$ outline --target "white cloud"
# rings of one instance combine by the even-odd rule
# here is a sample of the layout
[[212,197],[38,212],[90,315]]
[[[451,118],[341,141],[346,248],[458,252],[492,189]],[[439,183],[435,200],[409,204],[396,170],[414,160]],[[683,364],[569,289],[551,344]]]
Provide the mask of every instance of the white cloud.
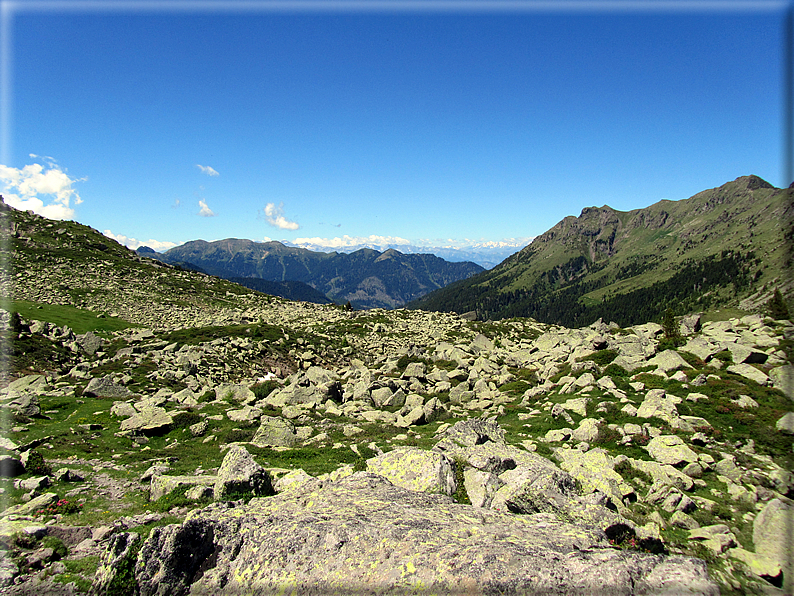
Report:
[[283,202],[277,206],[273,203],[268,203],[266,206],[264,211],[266,220],[269,225],[282,229],[291,230],[296,230],[300,227],[298,223],[285,219],[283,208]]
[[198,203],[201,208],[198,214],[203,217],[214,217],[216,214],[209,208],[204,200],[199,200]]
[[160,241],[152,239],[146,241],[142,241],[119,234],[120,235],[113,234],[111,230],[104,230],[103,233],[106,237],[110,238],[134,250],[142,246],[147,246],[159,252],[163,251],[178,245],[177,243],[166,241]]
[[[60,220],[74,218],[74,210],[70,203],[81,204],[82,200],[77,192],[72,186],[75,182],[84,181],[88,178],[72,179],[50,157],[42,157],[47,163],[46,167],[39,164],[31,164],[19,169],[0,164],[0,182],[3,188],[2,194],[6,203],[16,209],[32,211],[47,218]],[[48,201],[43,200],[39,195],[43,195]],[[40,158],[31,153],[32,158]]]
[[219,173],[213,168],[209,166],[205,166],[198,164],[196,164],[196,168],[197,167],[204,173],[210,176],[219,176]]
[[365,237],[352,237],[348,235],[341,236],[343,237],[327,238],[316,237],[310,238],[299,238],[295,239],[294,244],[299,245],[310,245],[323,248],[338,249],[363,245],[383,246],[392,245],[408,245],[412,242],[401,237],[372,235]]

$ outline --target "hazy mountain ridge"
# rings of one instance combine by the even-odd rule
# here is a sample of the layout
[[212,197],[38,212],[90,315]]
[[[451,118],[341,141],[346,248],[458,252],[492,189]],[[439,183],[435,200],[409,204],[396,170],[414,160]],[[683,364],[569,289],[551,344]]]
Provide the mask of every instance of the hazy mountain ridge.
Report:
[[494,269],[427,295],[412,305],[425,309],[463,312],[476,311],[481,318],[502,318],[512,316],[530,316],[546,322],[576,325],[604,316],[624,325],[656,317],[663,303],[682,312],[704,306],[736,303],[761,289],[772,292],[771,284],[777,284],[785,294],[792,295],[792,279],[785,273],[790,270],[794,189],[778,189],[756,176],[746,176],[680,201],[663,200],[643,209],[621,212],[607,206],[584,208],[579,217],[568,216]]
[[523,241],[509,242],[504,241],[492,242],[476,242],[463,246],[441,246],[394,243],[368,242],[358,243],[340,247],[330,247],[326,245],[314,242],[306,242],[296,243],[284,242],[288,246],[293,246],[319,252],[340,252],[351,253],[364,248],[374,249],[383,252],[389,249],[394,249],[404,254],[432,254],[450,262],[473,262],[485,268],[490,269],[502,262],[504,259],[518,251],[530,242],[532,238],[528,238]]
[[365,308],[380,307],[393,308],[415,299],[433,290],[483,271],[482,267],[471,262],[451,263],[433,255],[425,254],[406,255],[392,249],[381,252],[366,247],[352,253],[318,252],[290,246],[274,241],[262,243],[243,239],[226,239],[212,242],[201,240],[192,241],[171,249],[158,257],[167,262],[186,262],[194,264],[210,274],[226,278],[258,278],[270,281],[297,281],[307,284],[334,301],[342,303],[349,301],[356,306]]

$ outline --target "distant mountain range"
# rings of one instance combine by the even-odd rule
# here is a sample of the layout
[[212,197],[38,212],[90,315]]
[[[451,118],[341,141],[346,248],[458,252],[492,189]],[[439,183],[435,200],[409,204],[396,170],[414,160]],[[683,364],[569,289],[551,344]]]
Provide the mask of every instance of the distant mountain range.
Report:
[[374,238],[366,241],[355,241],[360,239],[349,239],[352,243],[346,245],[344,238],[334,245],[329,245],[327,241],[318,242],[304,241],[299,243],[283,242],[286,246],[292,246],[320,252],[341,252],[350,253],[365,248],[376,250],[382,252],[393,249],[405,254],[431,254],[451,262],[463,262],[468,261],[476,263],[486,269],[492,268],[530,243],[532,237],[499,241],[491,241],[473,242],[459,246],[451,245],[438,246],[432,245],[419,245],[382,240]]
[[[471,262],[452,263],[431,254],[403,254],[393,249],[382,252],[366,248],[350,253],[328,253],[287,246],[279,242],[257,242],[239,239],[227,239],[210,242],[199,240],[191,241],[162,253],[139,249],[138,253],[172,264],[198,269],[210,274],[236,281],[254,289],[253,283],[262,287],[260,281],[243,282],[247,280],[262,280],[271,282],[293,282],[289,298],[322,302],[322,295],[338,303],[350,302],[353,306],[361,308],[391,308],[398,307],[433,290],[483,271],[483,267]],[[316,291],[312,300],[310,290],[294,283],[299,282],[312,287]],[[288,286],[280,283],[279,287],[283,292]]]
[[792,247],[794,240],[794,188],[778,189],[756,176],[745,176],[681,201],[663,200],[647,208],[621,212],[606,206],[585,208],[579,217],[569,216],[496,267],[433,292],[407,306],[429,310],[465,312],[475,311],[480,319],[498,319],[521,316],[572,327],[587,325],[600,317],[624,326],[661,318],[667,307],[677,314],[730,304],[757,305],[778,287],[790,301],[794,294]]

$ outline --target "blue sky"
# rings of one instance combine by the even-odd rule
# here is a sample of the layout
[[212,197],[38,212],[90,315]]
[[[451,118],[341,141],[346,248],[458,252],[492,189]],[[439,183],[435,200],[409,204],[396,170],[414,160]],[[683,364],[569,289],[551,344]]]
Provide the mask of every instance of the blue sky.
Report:
[[786,186],[783,159],[783,2],[573,3],[516,2],[497,11],[491,3],[418,3],[402,9],[387,1],[377,10],[329,1],[321,11],[300,3],[245,3],[3,3],[3,119],[0,192],[53,217],[67,217],[123,239],[163,247],[199,238],[306,239],[335,246],[376,235],[428,246],[531,238],[585,207],[606,204],[620,210],[642,208],[663,198],[681,199],[746,174],[756,174],[777,186]]

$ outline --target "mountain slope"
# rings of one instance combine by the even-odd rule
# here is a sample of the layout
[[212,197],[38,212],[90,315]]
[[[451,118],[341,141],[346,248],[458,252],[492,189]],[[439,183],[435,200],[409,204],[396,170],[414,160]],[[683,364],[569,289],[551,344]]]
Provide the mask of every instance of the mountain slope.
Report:
[[734,304],[760,290],[770,292],[778,284],[786,295],[792,295],[791,264],[792,221],[794,189],[778,189],[756,176],[746,176],[680,201],[664,200],[643,209],[621,212],[607,206],[585,208],[579,217],[567,217],[496,268],[433,293],[408,306],[431,310],[465,312],[476,311],[479,317],[497,319],[515,316],[529,316],[545,322],[574,326],[588,324],[600,317],[626,325],[657,318],[669,306],[680,314],[713,306]]
[[211,242],[196,240],[171,249],[161,256],[168,262],[183,262],[192,263],[208,273],[229,279],[245,277],[274,281],[297,281],[305,283],[337,302],[349,301],[356,306],[368,308],[377,307],[394,308],[434,290],[483,271],[482,267],[471,262],[451,263],[432,255],[422,254],[406,255],[392,249],[381,252],[370,249],[363,249],[350,253],[326,253],[286,246],[279,242],[258,243],[250,240],[227,239]]

